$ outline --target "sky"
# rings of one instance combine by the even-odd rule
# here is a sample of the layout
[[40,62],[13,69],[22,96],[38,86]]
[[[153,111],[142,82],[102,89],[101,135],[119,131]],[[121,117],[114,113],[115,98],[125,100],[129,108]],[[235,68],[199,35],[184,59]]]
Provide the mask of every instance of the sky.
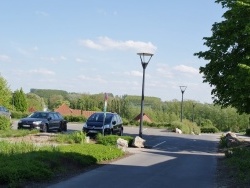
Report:
[[204,103],[212,103],[211,88],[208,83],[203,83],[202,76],[199,72],[199,68],[209,62],[192,55],[196,52],[207,50],[203,38],[212,35],[211,29],[213,23],[222,21],[222,16],[225,10],[213,0],[177,0],[173,1],[165,0],[146,1],[142,0],[128,0],[124,1],[110,0],[35,0],[20,1],[16,0],[0,1],[0,74],[7,82],[13,92],[22,88],[26,94],[33,88],[38,89],[56,89],[71,92],[94,94],[103,93],[112,93],[119,96],[125,95],[133,95],[142,96],[142,80],[143,70],[140,58],[136,53],[154,53],[145,71],[145,96],[159,97],[162,101],[181,100],[182,94],[179,86],[187,86],[183,96],[184,100],[192,100]]

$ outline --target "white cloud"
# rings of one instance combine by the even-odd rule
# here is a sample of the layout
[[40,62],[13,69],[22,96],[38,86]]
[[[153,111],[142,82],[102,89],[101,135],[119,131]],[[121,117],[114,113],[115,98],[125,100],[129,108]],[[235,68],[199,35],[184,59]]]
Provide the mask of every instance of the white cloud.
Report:
[[156,69],[158,73],[164,77],[171,78],[173,78],[173,74],[174,75],[171,71],[171,69],[168,65],[162,64],[158,65],[158,68]]
[[84,40],[80,40],[80,45],[93,49],[98,50],[109,50],[113,49],[120,50],[133,50],[137,52],[142,52],[153,53],[156,51],[157,47],[155,46],[150,42],[144,43],[146,42],[127,40],[129,41],[118,41],[111,39],[107,37],[99,37],[97,41],[90,40],[88,39]]
[[10,57],[6,55],[0,55],[0,61],[6,62],[10,61]]
[[59,56],[61,57],[43,57],[41,58],[42,60],[54,63],[58,63],[58,62],[67,60],[67,58],[63,56]]
[[36,74],[47,75],[55,75],[55,72],[49,70],[43,69],[35,69],[27,71],[32,74]]
[[180,66],[176,66],[172,69],[185,73],[196,74],[199,74],[199,70],[195,68],[184,65],[178,65]]
[[76,58],[75,61],[79,63],[83,63],[84,61],[84,60],[80,58]]
[[88,81],[96,81],[100,83],[105,83],[108,82],[100,77],[102,76],[95,75],[94,79],[93,77],[89,77],[84,75],[80,75],[80,76],[77,77],[81,80]]

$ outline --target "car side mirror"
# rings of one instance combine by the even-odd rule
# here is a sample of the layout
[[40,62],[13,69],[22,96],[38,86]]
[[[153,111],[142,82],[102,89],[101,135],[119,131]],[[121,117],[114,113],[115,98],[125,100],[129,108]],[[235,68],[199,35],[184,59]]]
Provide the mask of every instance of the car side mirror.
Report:
[[112,124],[115,125],[116,123],[116,121],[113,121]]
[[50,117],[48,117],[48,121],[49,121],[53,118]]

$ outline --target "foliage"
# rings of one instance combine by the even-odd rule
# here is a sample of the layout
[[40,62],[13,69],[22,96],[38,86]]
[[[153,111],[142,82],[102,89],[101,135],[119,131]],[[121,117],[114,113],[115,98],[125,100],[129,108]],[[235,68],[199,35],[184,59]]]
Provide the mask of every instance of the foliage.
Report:
[[0,97],[1,95],[0,100],[0,105],[2,105],[6,107],[6,108],[10,108],[11,104],[10,106],[11,102],[11,90],[10,90],[6,80],[0,75]]
[[6,137],[21,137],[31,134],[35,134],[39,132],[40,131],[35,129],[31,130],[18,130],[12,129],[9,129],[5,130],[0,130],[0,136],[1,138]]
[[246,135],[249,136],[250,136],[250,129],[248,127],[246,130]]
[[[183,102],[183,118],[195,122],[198,126],[202,126],[208,122],[212,123],[219,131],[231,131],[236,132],[241,131],[245,131],[249,124],[249,114],[244,113],[240,115],[233,106],[222,109],[220,105],[206,104],[191,100],[187,100]],[[81,94],[79,93],[70,93],[60,90],[31,89],[31,93],[26,94],[28,107],[39,108],[46,107],[44,103],[57,106],[62,103],[68,103],[72,109],[93,110],[102,110],[104,103],[104,93],[94,94],[91,95],[86,93]],[[158,97],[145,97],[145,102],[146,100],[144,111],[151,119],[153,123],[142,122],[145,126],[156,127],[162,127],[167,128],[174,122],[180,120],[180,101],[176,100],[162,102]],[[115,96],[111,93],[108,93],[108,104],[107,111],[115,111],[119,113],[123,119],[125,125],[134,125],[139,126],[139,122],[133,120],[140,112],[140,104],[141,96],[135,96],[126,95],[120,96]],[[22,113],[20,110],[11,110],[12,118],[19,119],[30,115],[26,112]],[[86,118],[82,116],[66,116],[65,119],[69,122],[85,122]],[[241,67],[245,70],[249,69],[242,65]],[[12,107],[14,100],[11,101]],[[2,92],[0,87],[0,94]],[[8,103],[9,107],[10,103]]]
[[227,159],[226,158],[226,163],[231,170],[228,171],[230,174],[233,173],[233,176],[231,175],[235,180],[239,187],[249,187],[250,183],[250,170],[249,172],[250,166],[250,162],[249,160],[250,156],[250,152],[249,148],[245,147],[238,147],[230,149],[230,152],[226,152],[229,153],[226,155]]
[[200,131],[201,129],[201,133],[216,133],[220,131],[215,127],[201,127]]
[[16,90],[13,95],[13,103],[15,107],[16,110],[22,112],[26,112],[27,110],[27,101],[26,96],[23,91],[22,88],[20,90]]
[[[114,159],[120,157],[125,154],[119,149],[114,147],[109,146],[105,146],[97,144],[82,144],[64,145],[56,147],[52,146],[45,146],[39,147],[32,144],[23,143],[17,143],[13,144],[6,142],[1,141],[0,144],[0,185],[7,185],[11,187],[21,187],[28,182],[40,182],[47,181],[55,177],[59,174],[66,173],[71,170],[73,165],[79,169],[104,161]],[[71,165],[61,165],[66,163]]]
[[175,128],[177,128],[181,130],[183,134],[200,134],[201,130],[200,132],[200,127],[199,127],[194,123],[187,120],[183,120],[183,122],[177,121],[172,122],[170,126],[170,129],[173,131],[175,131]]
[[42,111],[45,107],[44,99],[41,97],[33,93],[28,93],[27,95],[26,93],[27,103],[27,107],[28,111],[30,109],[32,109],[36,111]]
[[87,118],[83,116],[77,116],[68,115],[64,116],[64,119],[68,122],[86,122]]
[[216,3],[221,3],[223,8],[226,8],[226,12],[223,15],[224,20],[219,23],[214,23],[212,27],[212,37],[204,37],[205,42],[204,44],[210,49],[206,51],[195,53],[195,55],[210,62],[203,67],[200,67],[200,73],[204,74],[204,82],[208,83],[212,86],[214,86],[212,91],[214,103],[227,107],[232,106],[236,108],[241,113],[250,113],[250,99],[249,95],[250,79],[250,39],[250,21],[249,23],[250,11],[249,0],[217,0]]
[[12,111],[11,114],[12,118],[15,119],[19,119],[27,117],[30,113],[17,111]]
[[0,130],[9,130],[11,127],[11,123],[9,118],[5,116],[0,115]]
[[97,143],[100,144],[108,146],[116,146],[117,144],[117,139],[120,138],[121,138],[128,141],[128,145],[131,146],[133,141],[133,137],[129,136],[125,136],[111,135],[103,136],[102,134],[98,134],[96,138]]
[[81,144],[84,143],[84,142],[86,138],[86,134],[81,131],[75,131],[75,132],[68,134],[59,134],[52,140],[54,140],[60,143],[67,143],[72,144],[77,143]]

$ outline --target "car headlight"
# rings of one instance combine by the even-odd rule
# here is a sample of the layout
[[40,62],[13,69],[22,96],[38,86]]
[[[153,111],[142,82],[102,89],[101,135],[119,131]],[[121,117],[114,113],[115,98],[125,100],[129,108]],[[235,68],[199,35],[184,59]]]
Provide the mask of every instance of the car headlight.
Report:
[[19,124],[20,123],[21,125],[22,121],[23,120],[19,120],[18,123]]
[[35,125],[39,125],[43,122],[41,121],[34,121],[33,124]]

